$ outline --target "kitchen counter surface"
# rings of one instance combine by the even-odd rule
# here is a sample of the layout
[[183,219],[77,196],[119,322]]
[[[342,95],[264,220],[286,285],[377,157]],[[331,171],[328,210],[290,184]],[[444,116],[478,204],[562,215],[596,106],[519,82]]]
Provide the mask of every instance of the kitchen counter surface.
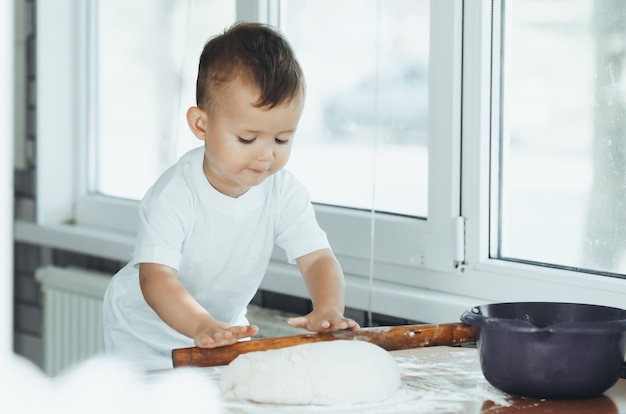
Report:
[[[520,412],[529,413],[566,413],[570,414],[583,413],[626,413],[626,380],[620,379],[617,384],[600,397],[591,399],[562,401],[554,400],[538,400],[513,397],[494,388],[485,380],[480,368],[476,349],[463,347],[429,347],[391,352],[402,371],[402,384],[396,395],[386,401],[373,404],[330,406],[282,406],[239,401],[223,396],[225,410],[227,414],[338,413],[380,414],[389,413],[399,414],[410,413],[483,413],[494,414]],[[200,368],[218,382],[220,378],[222,367]]]

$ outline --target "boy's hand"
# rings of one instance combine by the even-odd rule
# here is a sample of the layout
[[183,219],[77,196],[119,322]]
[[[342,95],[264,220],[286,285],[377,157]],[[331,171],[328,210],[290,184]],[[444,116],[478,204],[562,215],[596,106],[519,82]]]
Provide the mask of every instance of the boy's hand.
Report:
[[325,332],[349,329],[353,331],[358,331],[360,327],[354,320],[344,317],[342,313],[337,311],[331,311],[315,310],[305,316],[290,318],[287,320],[288,324],[294,327],[306,329],[315,332]]
[[206,348],[214,348],[233,344],[244,338],[253,336],[258,332],[258,328],[255,326],[233,326],[223,323],[214,323],[200,329],[194,337],[194,342],[197,347]]

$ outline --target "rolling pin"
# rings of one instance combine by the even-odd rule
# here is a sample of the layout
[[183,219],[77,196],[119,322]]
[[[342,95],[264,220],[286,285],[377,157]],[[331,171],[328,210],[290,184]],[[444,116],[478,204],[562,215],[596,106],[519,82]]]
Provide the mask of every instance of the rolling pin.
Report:
[[238,355],[250,352],[276,349],[308,343],[337,340],[358,340],[370,342],[383,348],[388,351],[432,346],[453,345],[476,342],[474,327],[461,323],[449,323],[433,325],[429,324],[363,328],[355,332],[350,330],[295,335],[271,338],[252,339],[221,347],[213,348],[203,348],[193,347],[173,349],[172,353],[173,367],[189,366],[204,367],[226,365],[235,359]]

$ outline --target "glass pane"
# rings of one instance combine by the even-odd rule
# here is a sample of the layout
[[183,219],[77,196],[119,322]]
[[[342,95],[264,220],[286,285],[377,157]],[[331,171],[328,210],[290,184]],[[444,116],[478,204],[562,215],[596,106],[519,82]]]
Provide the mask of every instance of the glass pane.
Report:
[[506,25],[504,38],[503,105],[501,207],[500,237],[497,256],[599,271],[626,274],[626,1],[567,0],[515,0],[504,3]]
[[187,150],[201,144],[191,133],[186,125],[185,114],[188,107],[195,105],[195,88],[198,60],[205,42],[235,21],[235,0],[194,0],[182,1],[160,0],[107,0],[97,2],[94,47],[94,78],[91,85],[93,123],[91,127],[94,137],[96,166],[92,180],[95,192],[130,199],[139,199],[162,171],[172,164]]
[[314,202],[423,217],[427,216],[428,155],[427,148],[429,24],[429,0],[400,0],[282,0],[286,22],[282,28],[298,55],[307,79],[307,101],[288,168],[308,185]]

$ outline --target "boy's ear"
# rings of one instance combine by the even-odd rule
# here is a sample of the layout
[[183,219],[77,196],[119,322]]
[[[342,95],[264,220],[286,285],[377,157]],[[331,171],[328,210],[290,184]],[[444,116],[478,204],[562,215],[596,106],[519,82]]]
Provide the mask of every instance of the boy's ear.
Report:
[[200,108],[196,106],[188,108],[186,115],[187,121],[190,128],[194,135],[199,139],[203,141],[206,139],[206,131],[208,122],[208,118],[206,113]]

